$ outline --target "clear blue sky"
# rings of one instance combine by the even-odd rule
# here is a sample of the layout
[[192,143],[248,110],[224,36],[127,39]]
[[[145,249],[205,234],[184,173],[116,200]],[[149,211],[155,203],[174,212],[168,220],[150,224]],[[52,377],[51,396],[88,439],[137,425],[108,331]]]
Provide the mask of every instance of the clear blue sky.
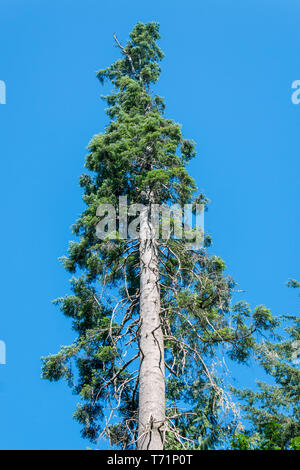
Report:
[[[69,292],[68,276],[56,259],[65,253],[71,236],[70,227],[83,209],[78,181],[83,168],[86,147],[92,135],[102,130],[106,121],[100,86],[95,77],[95,71],[110,64],[118,56],[111,37],[115,31],[124,42],[136,21],[158,21],[161,25],[161,46],[166,55],[157,92],[166,98],[167,116],[182,123],[184,135],[197,141],[198,155],[189,168],[200,187],[212,201],[206,219],[206,227],[214,239],[214,252],[225,259],[229,272],[246,292],[243,297],[253,305],[264,303],[276,313],[296,313],[298,309],[296,294],[283,286],[289,277],[299,278],[299,163],[300,107],[291,103],[291,82],[300,78],[299,25],[300,6],[298,0],[154,0],[145,3],[139,0],[104,2],[97,0],[0,0],[0,77],[7,85],[7,105],[0,105],[1,201],[1,295],[0,338],[7,344],[7,365],[0,365],[0,449],[85,449],[89,443],[80,438],[79,427],[71,417],[77,401],[65,384],[51,384],[40,379],[40,356],[56,352],[61,345],[72,343],[73,337],[69,322],[50,301]],[[255,379],[255,368],[245,371],[248,382]]]

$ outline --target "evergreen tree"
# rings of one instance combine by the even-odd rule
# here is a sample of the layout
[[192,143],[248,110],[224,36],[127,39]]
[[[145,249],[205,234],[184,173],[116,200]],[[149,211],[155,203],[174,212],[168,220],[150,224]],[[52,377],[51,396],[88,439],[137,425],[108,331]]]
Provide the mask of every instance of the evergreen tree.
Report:
[[[108,437],[113,444],[124,449],[200,448],[213,447],[227,427],[225,412],[236,414],[220,373],[223,353],[240,362],[245,361],[255,346],[254,333],[270,328],[275,324],[270,313],[264,306],[257,307],[253,313],[241,302],[230,311],[230,301],[234,282],[224,274],[225,264],[221,258],[207,254],[210,238],[206,236],[203,246],[190,247],[186,240],[197,233],[188,227],[184,240],[174,236],[175,228],[182,223],[172,214],[170,230],[155,238],[167,218],[152,219],[151,210],[155,204],[164,205],[165,210],[175,203],[180,209],[189,203],[197,211],[197,203],[206,205],[207,200],[197,189],[193,179],[186,170],[186,165],[195,154],[193,142],[182,137],[180,126],[164,116],[164,100],[151,91],[160,74],[159,62],[164,56],[158,45],[159,28],[156,23],[137,23],[130,35],[130,39],[124,47],[114,35],[121,57],[109,67],[98,72],[99,82],[109,81],[113,86],[113,92],[105,98],[110,121],[104,132],[94,136],[90,143],[86,164],[88,174],[81,175],[80,184],[84,191],[85,210],[73,228],[74,234],[80,238],[70,244],[68,256],[63,259],[64,268],[76,275],[71,281],[73,294],[56,300],[64,314],[72,319],[77,338],[74,344],[62,348],[59,353],[44,358],[43,377],[53,381],[65,378],[81,400],[74,417],[83,425],[83,435],[95,441],[101,435]],[[139,235],[127,237],[126,215],[130,223],[136,219],[131,207],[139,211]],[[100,210],[106,204],[112,205],[118,220]],[[96,231],[99,226],[108,230],[102,239]],[[120,197],[126,198],[131,210],[120,204]]]
[[[242,401],[245,417],[252,426],[243,433],[237,433],[232,440],[233,448],[246,449],[279,450],[300,450],[300,371],[298,365],[300,361],[300,318],[295,316],[286,316],[282,318],[288,323],[285,329],[287,336],[281,338],[281,341],[275,344],[269,341],[264,342],[258,349],[258,357],[260,363],[270,378],[271,383],[258,382],[259,391],[255,392],[249,389],[241,391],[234,390]],[[294,280],[289,280],[288,287],[299,288],[300,284]]]

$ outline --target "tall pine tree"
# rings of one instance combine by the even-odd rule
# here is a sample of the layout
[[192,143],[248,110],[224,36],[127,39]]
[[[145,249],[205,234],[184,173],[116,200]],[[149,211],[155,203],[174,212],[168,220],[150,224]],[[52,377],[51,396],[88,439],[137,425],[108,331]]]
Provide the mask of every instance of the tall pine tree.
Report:
[[[113,92],[106,97],[110,122],[104,132],[92,137],[86,162],[87,174],[82,175],[80,181],[87,207],[72,229],[79,239],[70,243],[68,256],[63,259],[64,267],[71,273],[78,273],[71,281],[73,294],[56,300],[65,316],[72,318],[77,338],[73,345],[63,347],[59,353],[44,358],[43,377],[50,380],[65,378],[81,399],[74,416],[83,426],[83,435],[95,441],[103,434],[114,444],[124,449],[199,448],[206,442],[216,443],[228,425],[221,418],[227,410],[235,411],[219,374],[223,351],[232,359],[243,362],[254,347],[254,332],[272,327],[272,317],[266,307],[258,306],[252,314],[241,302],[231,312],[230,301],[234,282],[224,275],[225,263],[218,257],[208,255],[209,236],[205,238],[204,246],[191,248],[184,240],[174,236],[154,237],[157,227],[150,215],[154,203],[167,208],[176,203],[180,209],[186,204],[206,203],[205,197],[198,193],[194,180],[187,172],[186,165],[195,154],[193,142],[183,138],[179,124],[164,117],[164,99],[152,93],[152,86],[159,80],[160,70],[159,63],[164,55],[158,46],[159,28],[156,23],[137,23],[130,35],[130,39],[125,46],[114,36],[121,57],[109,67],[98,72],[99,82],[109,81],[113,86]],[[112,204],[118,218],[114,234],[98,239],[96,227],[107,222],[97,210],[103,204]],[[131,222],[135,215],[124,207],[119,210],[120,197],[127,198],[127,204],[139,211],[139,234],[126,239],[124,235],[124,213]],[[176,226],[176,220],[172,215],[170,225]],[[164,221],[164,217],[158,220],[158,228]]]

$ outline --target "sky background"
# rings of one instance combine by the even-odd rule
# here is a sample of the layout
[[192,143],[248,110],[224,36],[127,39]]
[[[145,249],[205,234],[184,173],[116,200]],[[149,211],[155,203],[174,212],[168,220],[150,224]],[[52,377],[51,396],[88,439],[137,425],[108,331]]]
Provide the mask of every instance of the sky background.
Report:
[[[87,145],[93,135],[103,130],[107,120],[100,95],[103,91],[95,76],[95,71],[108,65],[119,56],[111,38],[115,31],[123,43],[137,21],[156,21],[160,23],[162,37],[160,45],[166,55],[162,65],[162,73],[156,92],[166,98],[166,116],[182,123],[184,136],[197,142],[197,156],[188,167],[199,187],[211,201],[205,222],[206,228],[213,238],[213,252],[225,259],[228,270],[245,292],[242,297],[253,306],[264,303],[276,314],[299,312],[296,293],[284,287],[288,278],[299,278],[299,235],[300,107],[291,103],[292,81],[300,79],[299,30],[300,5],[298,0],[167,0],[102,2],[97,0],[0,0],[0,79],[5,81],[7,89],[7,105],[0,105],[1,205],[1,291],[0,340],[6,341],[7,365],[0,365],[0,449],[85,449],[90,443],[80,438],[80,427],[72,418],[77,399],[64,383],[51,384],[40,379],[41,356],[57,352],[60,346],[70,344],[74,338],[69,322],[50,301],[69,292],[69,277],[57,260],[64,255],[72,235],[70,229],[83,208],[78,180],[83,168]],[[250,365],[238,377],[248,385],[254,383],[257,373]]]

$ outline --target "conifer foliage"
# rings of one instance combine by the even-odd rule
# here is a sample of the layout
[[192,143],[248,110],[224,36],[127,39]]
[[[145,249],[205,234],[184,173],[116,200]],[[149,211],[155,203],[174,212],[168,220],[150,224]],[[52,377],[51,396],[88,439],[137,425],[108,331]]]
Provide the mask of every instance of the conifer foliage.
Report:
[[[163,239],[149,236],[154,230],[150,210],[151,205],[189,204],[206,203],[204,195],[200,194],[193,179],[186,170],[186,165],[195,155],[193,142],[183,138],[180,125],[164,116],[164,100],[153,93],[152,88],[159,78],[163,53],[158,45],[160,27],[155,23],[138,23],[131,32],[129,41],[124,45],[113,35],[121,57],[110,66],[98,72],[99,82],[109,81],[113,86],[113,92],[105,98],[110,121],[105,130],[92,138],[85,164],[88,172],[79,179],[86,208],[72,229],[78,240],[71,242],[67,258],[63,258],[63,266],[74,276],[71,280],[72,294],[55,300],[64,314],[72,319],[77,338],[73,345],[62,347],[59,353],[43,358],[43,378],[54,381],[64,378],[81,399],[74,416],[82,425],[83,436],[95,441],[101,436],[109,437],[111,443],[123,449],[201,448],[209,443],[211,448],[228,429],[223,411],[234,410],[219,373],[223,352],[233,360],[244,362],[254,347],[254,333],[272,327],[274,322],[269,311],[261,305],[252,313],[241,302],[230,310],[230,300],[234,282],[224,274],[225,264],[219,257],[208,254],[209,236],[205,237],[203,246],[192,249],[182,240],[171,235]],[[139,236],[125,238],[119,210],[119,197],[127,197],[128,205],[139,204]],[[96,209],[103,204],[112,204],[118,217],[114,236],[99,239],[95,231],[100,219]],[[128,221],[135,217],[128,212]]]
[[[241,399],[244,416],[247,420],[248,425],[243,433],[234,434],[232,441],[233,447],[238,449],[285,450],[300,450],[300,372],[299,368],[300,358],[300,318],[294,315],[285,315],[281,319],[285,326],[285,333],[278,342],[265,341],[257,348],[258,360],[268,376],[268,382],[258,381],[258,390],[254,391],[249,389],[241,390],[235,390],[236,395]],[[291,279],[287,286],[299,290],[300,284],[297,280]]]

